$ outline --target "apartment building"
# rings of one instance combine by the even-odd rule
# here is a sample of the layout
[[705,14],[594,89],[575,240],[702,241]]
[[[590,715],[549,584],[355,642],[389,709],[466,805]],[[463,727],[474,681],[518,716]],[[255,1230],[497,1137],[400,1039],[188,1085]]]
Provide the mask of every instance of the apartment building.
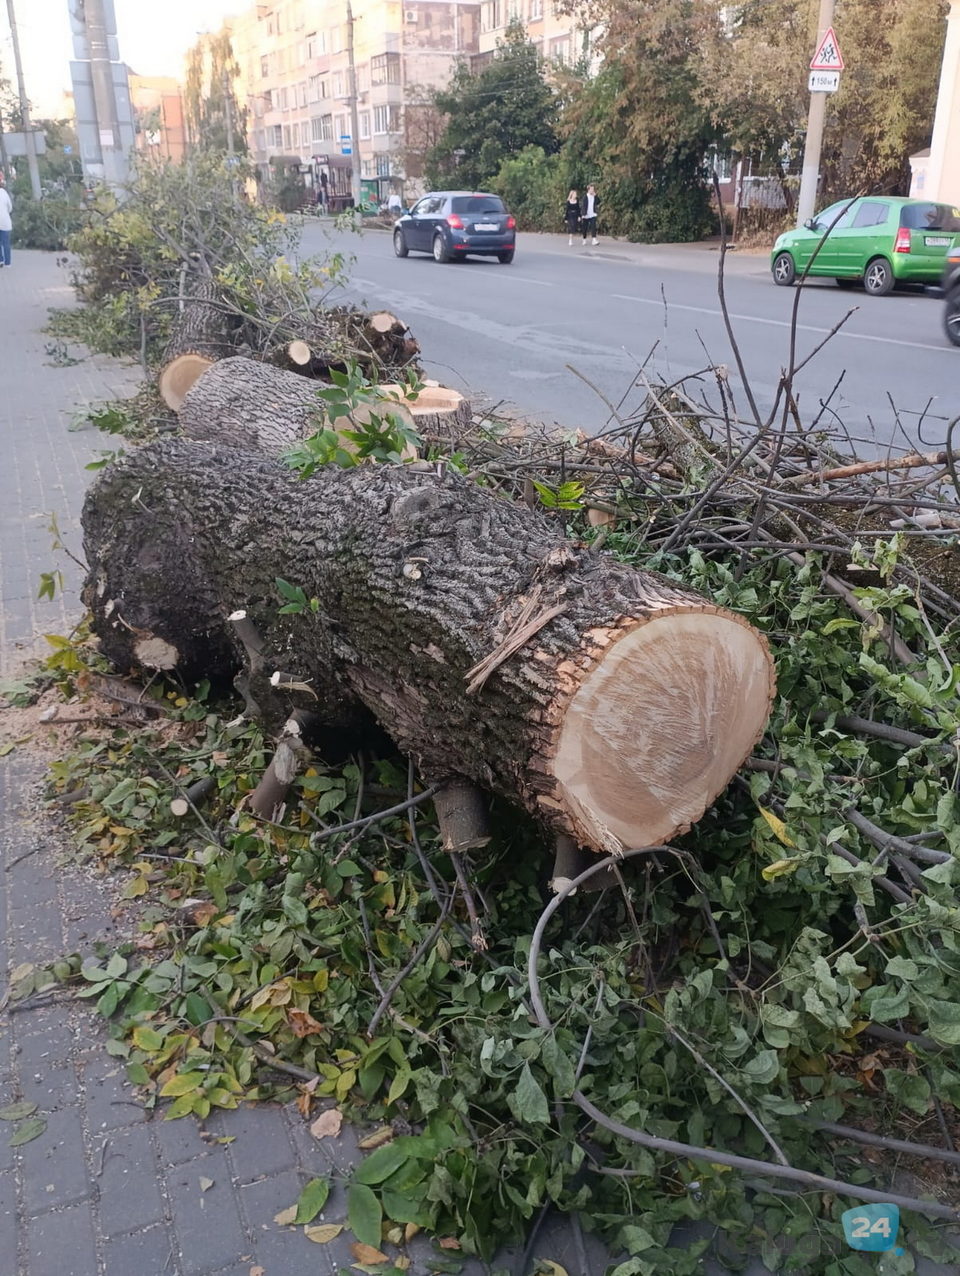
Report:
[[433,89],[448,84],[458,60],[476,55],[480,45],[480,0],[353,0],[354,40],[359,137],[352,137],[346,0],[275,0],[258,4],[227,22],[240,72],[238,94],[248,107],[248,143],[253,161],[264,176],[274,167],[296,168],[315,191],[323,182],[335,209],[349,199],[352,153],[358,154],[365,193],[384,199],[392,186],[401,187],[406,179],[406,114]]
[[174,78],[141,76],[129,71],[128,78],[136,131],[135,144],[139,153],[156,156],[177,163],[181,162],[186,152],[186,132],[180,84]]
[[548,63],[575,66],[585,57],[592,66],[594,61],[592,33],[596,29],[582,25],[572,14],[560,12],[554,0],[482,0],[481,6],[478,69],[489,60],[511,23],[520,21],[524,26],[528,37]]

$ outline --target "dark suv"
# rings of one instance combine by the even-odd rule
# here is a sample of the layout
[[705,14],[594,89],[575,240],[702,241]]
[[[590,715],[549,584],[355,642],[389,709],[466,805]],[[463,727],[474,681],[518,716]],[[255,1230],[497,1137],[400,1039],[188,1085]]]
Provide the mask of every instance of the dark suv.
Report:
[[507,211],[500,197],[492,194],[452,191],[428,193],[398,219],[393,232],[394,251],[398,257],[406,257],[411,250],[431,253],[437,262],[446,262],[472,255],[496,256],[501,263],[508,264],[515,258],[516,220]]

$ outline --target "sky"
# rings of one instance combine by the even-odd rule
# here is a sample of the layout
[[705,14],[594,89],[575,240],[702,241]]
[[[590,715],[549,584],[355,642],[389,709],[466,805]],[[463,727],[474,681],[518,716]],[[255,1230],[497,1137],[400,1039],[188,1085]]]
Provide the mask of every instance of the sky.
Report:
[[[248,0],[144,0],[115,0],[121,59],[137,74],[182,76],[183,55],[199,31],[216,29],[224,17],[245,10]],[[70,89],[69,62],[72,56],[68,0],[14,0],[28,94],[36,117],[56,114],[64,91]],[[0,64],[4,76],[14,79],[14,68],[5,5],[0,10]]]

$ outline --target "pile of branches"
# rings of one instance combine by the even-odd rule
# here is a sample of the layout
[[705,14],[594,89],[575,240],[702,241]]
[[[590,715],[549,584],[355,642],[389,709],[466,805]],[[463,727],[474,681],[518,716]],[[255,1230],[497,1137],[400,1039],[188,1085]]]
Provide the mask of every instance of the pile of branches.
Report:
[[[185,973],[160,989],[149,961],[132,954],[119,976],[102,963],[86,967],[138,1083],[154,1098],[178,1068],[197,1088],[177,1088],[179,1113],[232,1105],[238,1093],[272,1093],[263,1069],[302,1083],[305,1108],[319,1094],[418,1131],[404,1146],[405,1205],[387,1185],[375,1191],[383,1219],[406,1217],[487,1256],[500,1241],[525,1233],[532,1254],[538,1223],[552,1204],[630,1256],[620,1274],[696,1271],[703,1248],[670,1244],[676,1223],[705,1218],[722,1232],[721,1256],[759,1243],[769,1270],[866,1270],[841,1244],[838,1215],[852,1199],[896,1201],[911,1211],[909,1244],[932,1255],[937,1238],[916,1226],[924,1215],[956,1221],[950,1187],[960,1130],[960,905],[956,890],[960,840],[959,486],[954,423],[934,452],[891,449],[864,461],[828,409],[805,427],[791,393],[795,367],[784,371],[774,408],[762,417],[746,390],[742,412],[720,367],[669,385],[638,375],[632,408],[610,401],[610,427],[594,438],[522,427],[492,415],[444,425],[422,441],[428,460],[457,468],[508,500],[542,506],[572,537],[694,587],[766,632],[777,661],[778,695],[768,730],[732,785],[688,835],[593,867],[543,907],[533,826],[496,812],[489,843],[449,857],[430,813],[431,794],[391,757],[317,760],[294,779],[283,814],[259,819],[248,802],[266,767],[266,744],[253,728],[209,712],[209,687],[182,704],[176,730],[122,725],[123,748],[81,747],[56,773],[85,848],[106,862],[136,864],[135,891],[191,901],[171,951]],[[615,884],[599,897],[572,889],[605,870]],[[281,589],[277,606],[310,607]],[[902,1159],[913,1181],[893,1182]],[[206,1073],[231,1079],[211,1091]]]
[[[194,343],[214,357],[238,354],[281,362],[306,376],[322,377],[354,360],[371,376],[389,382],[416,368],[419,347],[400,320],[391,325],[370,324],[373,317],[336,301],[346,279],[348,260],[338,251],[316,258],[301,255],[301,222],[249,202],[239,190],[236,177],[214,158],[197,156],[182,165],[143,163],[130,185],[118,194],[104,190],[88,210],[85,227],[70,238],[76,292],[83,308],[54,315],[51,332],[62,339],[78,341],[98,352],[137,358],[149,377]],[[296,343],[294,359],[287,352]]]

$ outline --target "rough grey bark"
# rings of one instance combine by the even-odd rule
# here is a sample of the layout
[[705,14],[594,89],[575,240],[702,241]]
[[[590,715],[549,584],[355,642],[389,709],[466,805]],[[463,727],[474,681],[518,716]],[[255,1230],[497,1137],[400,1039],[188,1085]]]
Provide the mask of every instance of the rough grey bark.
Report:
[[[323,470],[305,482],[266,456],[169,439],[137,450],[102,472],[87,496],[83,517],[85,550],[90,569],[84,595],[105,655],[121,668],[168,668],[188,677],[233,674],[248,663],[248,649],[229,617],[242,609],[260,637],[260,678],[276,693],[263,704],[275,727],[295,708],[308,709],[330,724],[340,721],[359,703],[365,705],[430,783],[460,778],[515,801],[556,831],[596,850],[621,845],[591,808],[594,777],[598,807],[610,802],[611,775],[587,777],[575,796],[559,776],[559,753],[568,712],[574,723],[582,689],[599,686],[595,676],[629,657],[632,642],[642,634],[647,662],[690,622],[703,632],[687,680],[713,687],[691,703],[685,687],[662,688],[678,760],[672,802],[682,793],[686,814],[669,825],[672,832],[696,819],[736,770],[766,721],[773,673],[763,638],[742,621],[673,582],[560,539],[545,516],[496,498],[454,473],[394,465]],[[615,719],[612,738],[601,742],[615,770],[630,763],[659,712],[654,686],[650,703]],[[710,670],[746,659],[756,686],[747,740],[731,752],[726,729],[748,709],[737,686],[729,687]],[[698,773],[684,767],[688,749],[720,754],[723,778],[697,793]],[[309,604],[298,614],[279,615],[278,577],[301,588]],[[615,682],[631,691],[644,669],[633,662]],[[617,805],[630,807],[630,791],[613,776]],[[601,690],[592,730],[602,731],[605,701]]]

